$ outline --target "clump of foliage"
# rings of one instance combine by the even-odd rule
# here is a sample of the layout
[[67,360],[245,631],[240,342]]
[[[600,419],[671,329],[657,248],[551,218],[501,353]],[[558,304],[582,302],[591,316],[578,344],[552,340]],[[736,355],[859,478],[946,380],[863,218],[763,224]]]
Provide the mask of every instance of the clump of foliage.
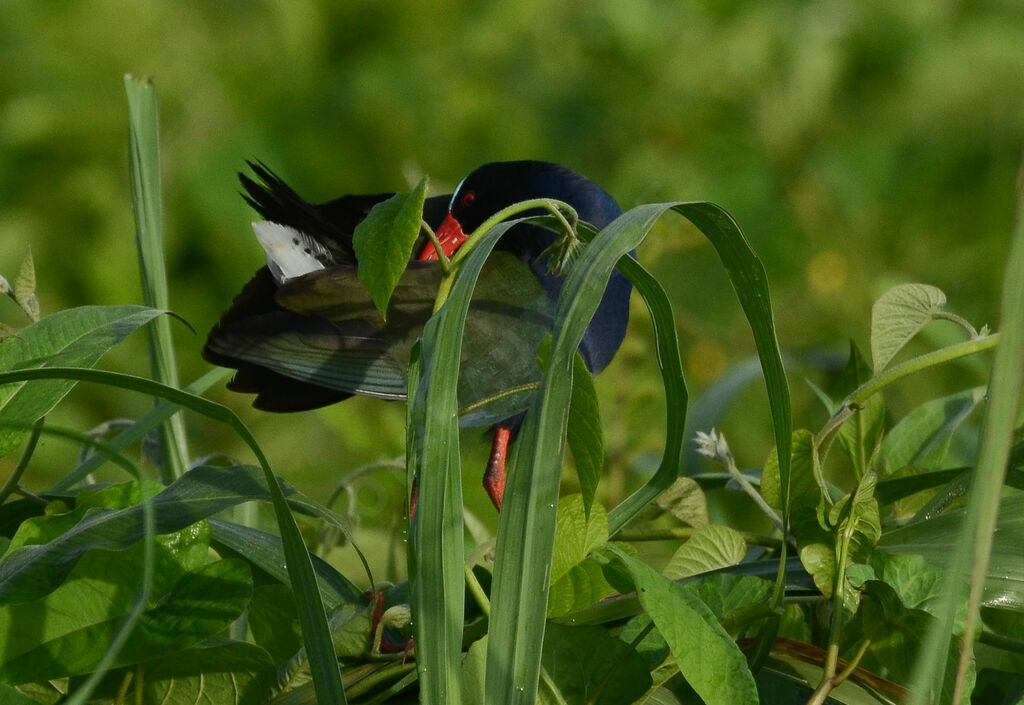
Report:
[[[0,694],[13,703],[291,703],[295,702],[566,703],[1017,702],[1024,690],[1024,451],[1020,401],[1024,364],[1024,228],[1018,224],[1008,261],[1002,321],[994,334],[949,313],[941,291],[921,284],[898,285],[878,300],[872,313],[870,361],[852,344],[847,364],[831,388],[815,390],[831,416],[820,429],[793,429],[788,388],[763,269],[731,217],[712,203],[641,205],[597,234],[558,216],[541,221],[561,232],[567,276],[552,337],[538,354],[545,373],[518,441],[496,537],[467,533],[462,503],[456,386],[462,325],[476,276],[507,223],[485,223],[450,263],[438,313],[427,326],[410,365],[406,472],[419,480],[419,501],[408,542],[409,581],[391,586],[344,574],[309,551],[300,531],[326,526],[351,539],[347,519],[295,491],[274,474],[255,439],[233,412],[200,396],[224,374],[215,371],[181,389],[175,376],[162,260],[155,102],[150,85],[128,80],[132,128],[133,197],[147,306],[83,307],[38,317],[31,259],[4,289],[32,321],[26,328],[5,327],[0,349],[0,453],[23,452],[0,497]],[[715,245],[757,342],[777,443],[758,472],[739,470],[723,436],[701,433],[700,448],[722,471],[679,478],[687,403],[671,306],[658,282],[628,255],[669,210],[691,220]],[[622,503],[606,509],[596,493],[605,457],[596,395],[575,350],[615,266],[629,277],[651,313],[667,405],[665,453],[656,472]],[[78,381],[111,385],[155,397],[153,410],[111,438],[51,426],[44,419]],[[994,349],[990,384],[930,400],[899,419],[887,419],[882,390],[927,369]],[[185,411],[231,426],[250,447],[258,465],[190,460],[179,415]],[[43,434],[67,438],[91,451],[53,487],[34,495],[20,484]],[[151,379],[93,369],[102,354],[143,326],[150,331]],[[373,238],[395,237],[395,252],[360,273],[376,300],[385,305],[409,235],[383,217]],[[715,519],[713,493],[724,486],[743,494],[744,506],[764,514],[765,534],[740,531]],[[899,351],[935,318],[962,326],[965,341],[903,360]],[[159,478],[150,477],[125,451],[151,433],[159,436]],[[581,492],[558,497],[566,444],[572,453]],[[106,461],[119,465],[132,479],[114,484],[93,483],[89,474]],[[246,507],[254,501],[272,505],[278,531],[270,533]],[[673,546],[663,566],[644,558],[642,546],[655,539]],[[400,214],[425,194],[426,183],[387,206]]]

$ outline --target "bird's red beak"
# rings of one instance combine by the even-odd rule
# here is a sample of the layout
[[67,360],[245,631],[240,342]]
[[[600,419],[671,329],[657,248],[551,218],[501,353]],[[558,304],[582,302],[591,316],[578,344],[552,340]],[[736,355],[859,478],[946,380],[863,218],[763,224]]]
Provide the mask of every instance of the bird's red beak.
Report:
[[[459,222],[449,213],[436,231],[437,238],[445,255],[450,258],[467,239]],[[423,261],[440,259],[433,243],[429,241],[419,256],[419,260]]]

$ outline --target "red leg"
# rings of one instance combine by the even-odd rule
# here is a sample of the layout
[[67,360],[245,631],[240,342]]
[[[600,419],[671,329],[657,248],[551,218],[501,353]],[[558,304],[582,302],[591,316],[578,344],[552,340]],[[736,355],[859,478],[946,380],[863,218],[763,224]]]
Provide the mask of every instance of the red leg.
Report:
[[496,509],[500,512],[502,504],[506,480],[506,473],[505,469],[508,447],[511,435],[510,429],[502,426],[496,427],[490,455],[483,480],[483,484]]

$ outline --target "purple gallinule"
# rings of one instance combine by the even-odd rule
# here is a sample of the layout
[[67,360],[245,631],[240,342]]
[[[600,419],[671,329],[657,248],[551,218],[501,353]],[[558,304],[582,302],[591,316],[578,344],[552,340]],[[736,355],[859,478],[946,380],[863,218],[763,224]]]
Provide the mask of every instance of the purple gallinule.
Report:
[[[209,362],[238,370],[228,386],[232,390],[256,394],[254,407],[271,411],[297,411],[321,407],[355,395],[404,400],[409,351],[430,315],[441,276],[434,245],[422,234],[391,298],[386,320],[381,318],[358,275],[351,233],[372,207],[392,194],[347,196],[316,206],[305,201],[262,164],[250,163],[257,180],[240,173],[245,198],[265,220],[252,226],[267,253],[268,262],[241,291],[209,336],[202,354]],[[519,224],[504,235],[482,271],[466,322],[459,382],[459,401],[463,426],[493,426],[496,432],[483,485],[500,511],[505,482],[504,465],[508,443],[519,426],[541,372],[536,361],[537,347],[549,330],[564,278],[549,271],[548,257],[543,255],[557,235],[539,226]],[[622,212],[614,199],[593,182],[561,165],[533,160],[485,164],[463,179],[453,195],[427,198],[423,218],[435,231],[446,254],[450,255],[489,217],[513,203],[538,198],[554,198],[575,207],[581,219],[602,228]],[[589,369],[596,374],[610,362],[625,336],[631,284],[616,270],[578,349]]]

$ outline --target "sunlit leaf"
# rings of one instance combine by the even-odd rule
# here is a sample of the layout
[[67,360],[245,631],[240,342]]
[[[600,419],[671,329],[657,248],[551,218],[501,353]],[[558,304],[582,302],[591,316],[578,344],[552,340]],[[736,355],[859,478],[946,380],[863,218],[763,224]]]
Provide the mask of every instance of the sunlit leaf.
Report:
[[707,705],[752,705],[759,702],[756,686],[744,656],[730,636],[720,625],[712,612],[688,587],[680,585],[659,574],[644,563],[620,551],[613,546],[608,547],[617,560],[628,572],[635,585],[640,603],[668,644],[682,674]]
[[880,373],[903,346],[917,334],[946,304],[946,295],[936,287],[923,284],[902,284],[891,288],[876,301],[872,308],[871,341],[873,367],[876,374]]
[[656,502],[658,506],[680,520],[695,528],[707,526],[709,522],[706,497],[703,490],[693,478],[687,477],[680,477],[657,498]]
[[710,525],[701,528],[675,552],[662,572],[668,578],[677,579],[711,571],[720,568],[738,564],[746,554],[747,548],[745,542],[738,532],[724,525]]
[[397,194],[375,206],[353,232],[353,246],[359,265],[359,277],[369,290],[381,316],[385,318],[392,292],[408,264],[414,244],[420,231],[428,180],[425,175],[411,192]]

